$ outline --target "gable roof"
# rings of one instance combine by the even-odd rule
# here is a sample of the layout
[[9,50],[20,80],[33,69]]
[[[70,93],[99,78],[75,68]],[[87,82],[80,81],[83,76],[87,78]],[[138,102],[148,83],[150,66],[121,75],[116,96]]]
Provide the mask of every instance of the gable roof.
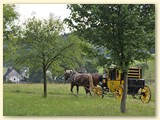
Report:
[[20,81],[21,80],[25,79],[15,70],[13,69],[15,68],[10,67],[6,70],[8,71],[3,75],[4,79],[8,78],[12,76],[16,76],[19,77]]
[[5,79],[9,73],[13,70],[13,67],[9,67],[7,70],[7,71],[3,76]]

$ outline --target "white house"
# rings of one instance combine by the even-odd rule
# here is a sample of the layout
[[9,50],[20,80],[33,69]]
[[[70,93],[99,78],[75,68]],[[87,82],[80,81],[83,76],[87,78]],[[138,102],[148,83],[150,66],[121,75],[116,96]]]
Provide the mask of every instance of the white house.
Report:
[[6,83],[8,81],[10,81],[14,83],[19,83],[25,79],[15,70],[13,69],[15,68],[10,68],[12,67],[8,68],[7,72],[3,75],[5,81],[6,79]]

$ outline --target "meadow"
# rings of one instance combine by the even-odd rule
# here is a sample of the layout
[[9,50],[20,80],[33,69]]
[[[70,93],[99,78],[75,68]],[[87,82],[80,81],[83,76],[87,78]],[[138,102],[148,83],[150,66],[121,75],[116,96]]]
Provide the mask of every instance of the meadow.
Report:
[[[47,84],[47,91],[48,95],[46,99],[43,96],[43,84],[3,84],[3,116],[155,116],[156,114],[155,92],[155,86],[153,85],[149,85],[150,88],[152,93],[151,101],[147,104],[142,103],[140,99],[136,99],[132,98],[129,94],[127,97],[127,101],[126,105],[127,111],[124,115],[120,111],[120,101],[115,99],[113,95],[111,93],[107,93],[104,97],[103,99],[99,97],[94,97],[86,96],[83,87],[80,87],[79,95],[78,96],[71,94],[70,89],[70,84]],[[74,92],[76,92],[76,90],[74,87]]]

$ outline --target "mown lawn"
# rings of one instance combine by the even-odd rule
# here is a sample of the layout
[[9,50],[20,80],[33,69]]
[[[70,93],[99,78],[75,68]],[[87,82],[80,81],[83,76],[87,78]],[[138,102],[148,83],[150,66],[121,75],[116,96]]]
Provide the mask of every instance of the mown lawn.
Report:
[[134,99],[130,96],[128,94],[127,103],[127,113],[123,115],[120,111],[120,101],[119,101],[115,99],[114,98],[111,93],[108,93],[103,99],[96,97],[94,97],[86,96],[83,88],[81,86],[78,97],[70,93],[70,85],[68,84],[48,84],[47,86],[48,94],[47,98],[43,98],[43,84],[4,84],[3,87],[3,115],[6,116],[155,116],[155,112],[156,108],[155,103],[155,89],[154,91],[155,86],[150,85],[149,87],[151,88],[152,93],[152,97],[151,101],[147,104],[143,104],[140,99]]

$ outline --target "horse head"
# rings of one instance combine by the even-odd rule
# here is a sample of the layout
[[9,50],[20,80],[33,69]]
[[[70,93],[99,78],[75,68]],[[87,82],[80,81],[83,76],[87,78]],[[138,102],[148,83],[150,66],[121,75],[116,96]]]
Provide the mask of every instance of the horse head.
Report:
[[71,70],[65,70],[64,76],[65,80],[65,81],[69,79],[71,74],[73,71]]

